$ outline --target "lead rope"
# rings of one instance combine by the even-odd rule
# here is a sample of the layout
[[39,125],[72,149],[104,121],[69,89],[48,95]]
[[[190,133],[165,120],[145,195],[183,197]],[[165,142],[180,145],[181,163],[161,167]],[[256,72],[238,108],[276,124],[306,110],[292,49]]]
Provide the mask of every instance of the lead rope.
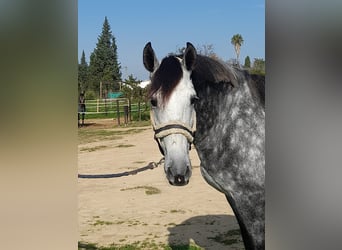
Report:
[[103,178],[115,178],[132,175],[136,175],[138,173],[147,170],[156,168],[164,162],[164,157],[162,157],[157,163],[155,162],[151,162],[146,166],[133,170],[120,173],[108,174],[78,174],[78,178],[96,179]]

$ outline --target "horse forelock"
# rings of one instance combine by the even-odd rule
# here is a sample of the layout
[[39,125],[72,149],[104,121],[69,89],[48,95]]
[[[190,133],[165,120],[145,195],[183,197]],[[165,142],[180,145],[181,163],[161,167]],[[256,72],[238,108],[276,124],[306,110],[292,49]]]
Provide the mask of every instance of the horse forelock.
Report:
[[183,71],[180,60],[173,56],[169,56],[164,58],[161,63],[159,67],[153,75],[151,81],[151,88],[149,94],[150,97],[156,93],[156,92],[160,91],[162,99],[163,104],[165,104],[171,95],[172,92],[181,80],[183,76]]

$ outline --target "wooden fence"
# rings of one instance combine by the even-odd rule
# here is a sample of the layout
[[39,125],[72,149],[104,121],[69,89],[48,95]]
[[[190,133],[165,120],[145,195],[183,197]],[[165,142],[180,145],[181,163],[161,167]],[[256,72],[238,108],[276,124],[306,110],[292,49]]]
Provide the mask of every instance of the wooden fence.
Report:
[[133,114],[136,114],[136,119],[140,121],[143,112],[145,112],[150,109],[145,102],[141,102],[133,103],[127,98],[117,98],[115,99],[105,99],[87,100],[85,101],[86,107],[86,112],[84,112],[87,118],[91,117],[92,118],[106,117],[110,118],[117,119],[118,125],[122,124],[120,118],[124,118],[124,123],[126,124],[133,119]]

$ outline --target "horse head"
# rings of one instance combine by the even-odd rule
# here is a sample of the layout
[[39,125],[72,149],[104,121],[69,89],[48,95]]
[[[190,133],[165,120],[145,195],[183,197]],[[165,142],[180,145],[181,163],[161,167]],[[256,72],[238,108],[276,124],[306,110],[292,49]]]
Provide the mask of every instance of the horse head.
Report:
[[182,58],[173,55],[165,57],[160,64],[149,41],[146,45],[143,52],[143,62],[145,67],[151,74],[151,87],[149,95],[151,104],[151,119],[155,134],[155,138],[159,145],[160,150],[165,157],[164,169],[170,184],[179,186],[188,184],[192,172],[189,152],[190,146],[193,140],[193,134],[196,121],[195,120],[194,102],[197,98],[191,78],[191,73],[194,68],[196,60],[196,51],[194,47],[191,43],[187,43],[187,47]]

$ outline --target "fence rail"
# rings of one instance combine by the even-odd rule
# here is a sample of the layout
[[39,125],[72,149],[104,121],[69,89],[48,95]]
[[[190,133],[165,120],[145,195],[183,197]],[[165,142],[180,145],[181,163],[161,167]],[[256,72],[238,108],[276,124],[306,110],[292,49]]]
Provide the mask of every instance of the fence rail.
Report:
[[137,115],[137,120],[141,120],[142,113],[149,110],[149,106],[144,102],[131,103],[131,101],[127,98],[117,98],[113,99],[106,99],[86,100],[85,102],[86,108],[86,112],[77,112],[79,113],[83,113],[87,116],[85,118],[98,117],[97,115],[102,115],[116,119],[117,119],[119,126],[120,124],[120,117],[123,116],[125,124],[132,120],[132,116],[133,114]]

